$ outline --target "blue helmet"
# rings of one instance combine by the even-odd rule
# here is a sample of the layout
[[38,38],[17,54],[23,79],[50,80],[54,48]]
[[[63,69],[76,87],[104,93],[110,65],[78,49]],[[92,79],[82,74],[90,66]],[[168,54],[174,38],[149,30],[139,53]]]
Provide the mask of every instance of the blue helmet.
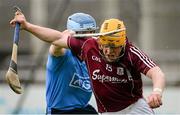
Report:
[[68,17],[67,24],[67,29],[72,30],[77,32],[80,31],[92,31],[98,29],[96,25],[96,22],[94,18],[88,14],[82,13],[75,13],[73,14]]

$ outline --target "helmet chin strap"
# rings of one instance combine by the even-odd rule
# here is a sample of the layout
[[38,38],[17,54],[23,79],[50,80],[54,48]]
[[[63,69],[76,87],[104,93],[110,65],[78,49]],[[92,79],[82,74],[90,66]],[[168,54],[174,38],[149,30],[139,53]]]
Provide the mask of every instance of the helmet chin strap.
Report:
[[116,61],[120,61],[118,60],[124,55],[125,51],[125,46],[123,46],[120,54],[117,58]]

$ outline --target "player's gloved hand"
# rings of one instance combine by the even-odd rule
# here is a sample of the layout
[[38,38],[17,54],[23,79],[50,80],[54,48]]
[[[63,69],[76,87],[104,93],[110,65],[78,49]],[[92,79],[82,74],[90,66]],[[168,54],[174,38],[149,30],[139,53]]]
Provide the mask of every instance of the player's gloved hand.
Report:
[[161,106],[162,104],[162,91],[153,90],[153,92],[147,97],[147,101],[150,107],[153,108],[157,108]]

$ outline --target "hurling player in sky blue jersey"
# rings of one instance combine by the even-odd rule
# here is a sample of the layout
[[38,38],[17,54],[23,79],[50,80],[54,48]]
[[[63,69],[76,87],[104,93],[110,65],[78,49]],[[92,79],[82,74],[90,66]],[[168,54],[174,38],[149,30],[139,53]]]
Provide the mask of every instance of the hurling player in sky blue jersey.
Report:
[[[62,113],[67,114],[95,114],[97,113],[95,109],[90,105],[88,103],[91,97],[92,93],[92,92],[89,75],[84,61],[80,61],[74,54],[71,50],[62,48],[54,45],[51,45],[49,51],[50,52],[48,56],[46,76],[46,93],[47,109],[47,113],[58,114]],[[94,33],[97,28],[96,26],[96,22],[94,18],[88,14],[82,13],[75,13],[68,17],[67,24],[67,29],[75,31],[77,33]]]
[[[60,47],[57,46],[52,44],[49,50],[48,59],[46,67],[46,96],[47,110],[46,110],[48,114],[97,114],[96,110],[90,105],[88,103],[92,95],[91,83],[90,80],[86,66],[84,61],[79,60],[78,58],[71,50]],[[77,33],[94,33],[97,28],[96,26],[96,22],[94,18],[88,14],[82,13],[75,13],[68,17],[67,24],[67,29],[75,31]]]
[[[122,20],[116,19],[109,19],[104,21],[100,29],[100,33],[110,32],[115,30],[122,29],[122,31],[109,35],[100,36],[97,38],[90,37],[87,39],[77,39],[72,36],[75,33],[71,31],[60,32],[49,28],[45,28],[28,22],[25,20],[24,15],[17,12],[14,19],[10,22],[13,26],[15,22],[20,22],[22,28],[33,34],[42,40],[53,44],[59,47],[70,48],[79,59],[85,61],[87,66],[88,71],[90,76],[94,94],[97,102],[98,112],[108,114],[154,114],[153,108],[159,108],[162,104],[162,96],[165,85],[165,76],[164,74],[157,64],[142,51],[129,41],[126,34],[126,29],[124,24]],[[152,80],[153,90],[146,99],[143,95],[143,86],[141,73],[148,77]]]

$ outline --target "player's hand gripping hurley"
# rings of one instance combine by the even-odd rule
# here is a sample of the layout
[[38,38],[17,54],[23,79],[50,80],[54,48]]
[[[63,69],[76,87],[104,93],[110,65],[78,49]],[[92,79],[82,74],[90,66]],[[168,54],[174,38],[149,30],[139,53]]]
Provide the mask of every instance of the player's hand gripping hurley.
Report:
[[[22,93],[22,88],[19,80],[17,68],[17,59],[18,47],[19,37],[20,27],[20,23],[16,22],[14,33],[13,40],[13,46],[11,59],[10,63],[9,68],[6,74],[6,79],[8,83],[11,88],[15,93],[20,94]],[[16,5],[14,8],[15,11],[20,11],[21,13],[21,11]]]

